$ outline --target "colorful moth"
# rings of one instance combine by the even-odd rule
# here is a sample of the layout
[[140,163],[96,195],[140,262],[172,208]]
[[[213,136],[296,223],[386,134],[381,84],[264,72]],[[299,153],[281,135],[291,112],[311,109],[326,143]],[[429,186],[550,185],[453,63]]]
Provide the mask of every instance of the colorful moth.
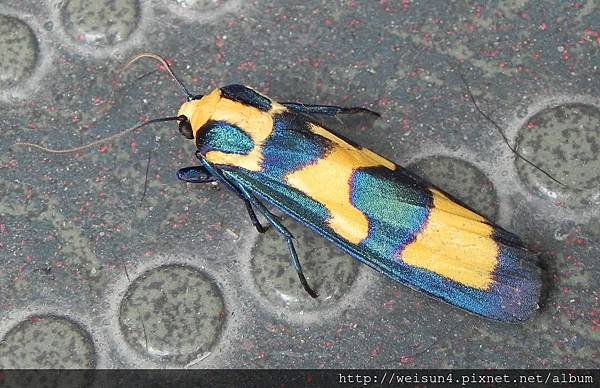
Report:
[[150,120],[132,129],[154,122],[178,120],[180,134],[196,143],[199,165],[180,169],[177,174],[181,180],[192,183],[220,182],[242,199],[254,226],[261,233],[267,231],[256,218],[256,210],[286,239],[292,264],[305,290],[313,297],[318,296],[307,282],[294,247],[293,236],[268,209],[264,201],[312,229],[366,265],[405,285],[473,313],[498,321],[517,322],[528,319],[536,308],[540,295],[541,275],[536,255],[527,250],[517,236],[492,223],[440,189],[381,156],[348,140],[314,120],[313,116],[359,113],[378,114],[367,109],[296,103],[279,103],[246,86],[231,85],[216,89],[206,95],[192,95],[176,77],[164,59],[154,54],[140,54],[126,65],[146,56],[157,59],[164,65],[186,94],[188,100],[179,109],[178,116]]
[[178,172],[179,178],[187,182],[200,183],[219,181],[239,196],[245,203],[251,219],[260,233],[264,231],[252,209],[260,212],[287,241],[292,263],[305,290],[313,297],[317,296],[307,283],[294,248],[292,235],[262,203],[266,202],[309,227],[365,264],[397,281],[466,310],[495,320],[514,322],[528,319],[537,306],[541,284],[537,257],[525,248],[519,238],[487,220],[441,190],[390,161],[346,139],[315,121],[310,115],[332,115],[362,112],[373,113],[367,109],[293,103],[279,103],[245,86],[228,85],[203,96],[190,96],[178,111],[179,131],[187,138],[195,141],[200,166],[187,167]]

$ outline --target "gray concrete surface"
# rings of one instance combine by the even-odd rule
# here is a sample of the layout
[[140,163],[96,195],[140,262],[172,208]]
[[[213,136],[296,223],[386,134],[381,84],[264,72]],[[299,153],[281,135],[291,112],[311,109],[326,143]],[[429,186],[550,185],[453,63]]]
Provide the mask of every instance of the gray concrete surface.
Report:
[[[600,114],[600,4],[596,1],[317,1],[161,0],[32,1],[4,0],[0,6],[0,367],[151,367],[288,367],[493,368],[600,367],[600,318],[600,160],[598,151]],[[316,302],[301,292],[287,261],[284,241],[272,231],[259,238],[238,199],[219,186],[189,186],[177,180],[175,170],[194,163],[193,148],[171,124],[156,125],[77,155],[50,155],[10,145],[17,141],[30,141],[58,148],[80,145],[126,128],[143,118],[173,116],[184,99],[176,86],[155,62],[144,62],[130,68],[113,104],[104,115],[115,73],[130,57],[143,51],[166,56],[189,88],[199,93],[233,82],[250,85],[279,100],[368,106],[384,115],[375,123],[351,116],[330,124],[352,139],[401,164],[409,166],[522,237],[539,254],[544,267],[545,297],[533,320],[517,326],[491,322],[430,299],[365,268],[327,242],[291,222],[306,271],[322,297]],[[567,184],[559,186],[514,157],[492,124],[483,118],[469,100],[459,74],[463,72],[482,110],[491,116],[523,154]]]

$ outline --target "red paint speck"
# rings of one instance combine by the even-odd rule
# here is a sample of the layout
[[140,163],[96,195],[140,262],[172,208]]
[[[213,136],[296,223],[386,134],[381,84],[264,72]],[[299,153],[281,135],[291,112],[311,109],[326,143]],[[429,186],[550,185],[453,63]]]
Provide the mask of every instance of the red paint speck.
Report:
[[100,149],[99,151],[102,153],[106,153],[108,152],[110,147],[108,146],[110,145],[103,145]]
[[328,27],[331,27],[333,24],[333,20],[328,18],[324,20],[324,25]]
[[585,239],[578,236],[577,237],[577,233],[575,230],[571,230],[573,231],[570,231],[565,240],[566,244],[572,246],[581,246],[586,245],[586,241]]
[[380,107],[384,107],[390,104],[391,103],[391,99],[385,97],[381,97],[377,102],[377,106]]
[[321,64],[321,62],[319,61],[313,61],[315,62],[311,62],[313,63],[311,64],[313,68],[319,68]]
[[[165,66],[161,64],[154,65],[157,70],[163,71],[167,70]],[[172,66],[172,62],[170,60],[166,59],[166,63],[170,66]]]
[[527,124],[527,128],[530,129],[532,129],[536,127],[535,123],[531,122],[528,122]]
[[13,159],[13,160],[8,161],[10,162],[0,164],[0,167],[3,168],[16,168],[17,166],[17,161]]
[[596,41],[595,42],[600,44],[600,32],[598,31],[592,30],[591,28],[587,27],[585,27],[583,32],[587,37],[592,39]]
[[42,321],[42,318],[35,316],[31,317],[30,316],[30,321],[34,324],[36,324]]
[[422,37],[424,41],[426,44],[430,44],[432,40],[432,36],[431,33],[428,32],[424,32]]
[[390,300],[385,302],[384,301],[383,306],[385,308],[390,308],[396,304],[395,300]]
[[400,359],[400,363],[404,365],[408,364],[412,362],[412,358],[409,356],[402,356]]
[[570,59],[570,53],[566,50],[564,50],[561,55],[563,59],[564,60],[566,61]]
[[403,10],[407,11],[410,7],[410,1],[408,0],[402,0],[402,6]]
[[359,25],[360,23],[361,25],[361,21],[357,19],[355,19],[351,20],[348,24],[348,27],[355,27]]
[[596,37],[600,35],[600,33],[591,29],[592,28],[586,27],[585,26],[584,30],[583,30],[586,35]]
[[540,29],[545,31],[546,30],[548,29],[548,24],[545,22],[541,22],[539,26]]
[[243,71],[252,71],[256,69],[257,65],[254,61],[247,61],[240,63],[238,66],[238,70]]
[[377,344],[370,352],[370,356],[373,357],[378,357],[380,353],[381,344]]

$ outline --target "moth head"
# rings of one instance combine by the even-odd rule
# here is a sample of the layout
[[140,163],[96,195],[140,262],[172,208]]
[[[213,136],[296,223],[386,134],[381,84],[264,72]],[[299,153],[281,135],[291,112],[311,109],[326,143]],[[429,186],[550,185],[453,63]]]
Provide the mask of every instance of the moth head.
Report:
[[219,89],[217,89],[207,95],[198,95],[190,97],[187,102],[183,103],[179,109],[177,114],[178,118],[179,132],[186,138],[191,140],[196,138],[199,130],[211,117],[220,98],[220,93]]
[[192,118],[197,115],[197,113],[201,108],[200,100],[203,96],[200,95],[198,96],[189,97],[187,102],[183,103],[178,112],[178,128],[181,135],[188,139],[193,140],[194,138],[195,129],[198,129],[192,127]]
[[179,115],[177,120],[178,124],[178,128],[181,135],[190,140],[194,139],[194,133],[191,126],[191,123],[186,115]]

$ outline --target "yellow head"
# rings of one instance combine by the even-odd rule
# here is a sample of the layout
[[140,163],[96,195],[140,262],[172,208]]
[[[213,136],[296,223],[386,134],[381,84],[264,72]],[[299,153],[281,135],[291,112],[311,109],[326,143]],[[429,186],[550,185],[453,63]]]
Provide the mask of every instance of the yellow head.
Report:
[[215,89],[209,94],[198,98],[192,99],[181,106],[178,112],[178,116],[179,130],[182,135],[188,139],[196,139],[199,128],[207,122],[215,110],[218,103],[221,97],[221,93],[219,89]]

